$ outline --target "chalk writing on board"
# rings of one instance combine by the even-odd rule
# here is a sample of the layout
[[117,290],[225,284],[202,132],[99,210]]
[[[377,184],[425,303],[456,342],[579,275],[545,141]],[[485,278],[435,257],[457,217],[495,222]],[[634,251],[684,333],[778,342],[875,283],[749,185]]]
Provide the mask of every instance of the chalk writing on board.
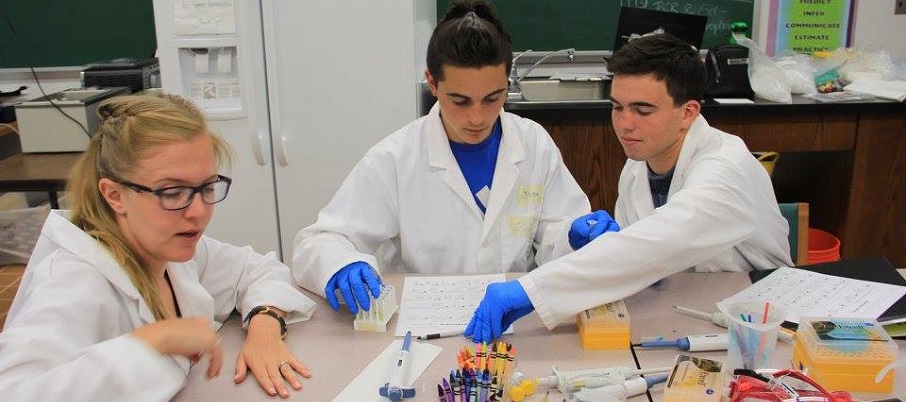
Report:
[[753,4],[753,0],[735,0],[719,2],[695,2],[652,0],[621,0],[621,6],[648,9],[659,11],[677,13],[698,15],[708,17],[706,31],[708,35],[717,36],[730,36],[730,23],[735,22],[729,9],[724,7],[725,3],[740,3]]

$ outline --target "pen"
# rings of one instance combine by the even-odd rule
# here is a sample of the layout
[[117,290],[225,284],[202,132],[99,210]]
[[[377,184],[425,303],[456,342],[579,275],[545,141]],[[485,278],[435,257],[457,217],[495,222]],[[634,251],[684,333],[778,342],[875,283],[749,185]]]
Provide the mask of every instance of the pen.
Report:
[[423,340],[437,339],[438,338],[447,337],[460,336],[464,334],[464,330],[458,330],[454,331],[451,331],[426,334],[416,336],[416,339]]

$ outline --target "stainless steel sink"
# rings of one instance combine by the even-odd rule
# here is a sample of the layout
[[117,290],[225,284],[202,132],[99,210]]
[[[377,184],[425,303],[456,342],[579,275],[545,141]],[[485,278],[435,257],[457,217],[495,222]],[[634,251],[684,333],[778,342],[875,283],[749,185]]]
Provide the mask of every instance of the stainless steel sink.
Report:
[[519,85],[522,91],[522,96],[527,101],[562,101],[585,100],[603,100],[608,98],[609,94],[609,80],[562,81],[561,80],[544,78],[528,78],[520,81]]

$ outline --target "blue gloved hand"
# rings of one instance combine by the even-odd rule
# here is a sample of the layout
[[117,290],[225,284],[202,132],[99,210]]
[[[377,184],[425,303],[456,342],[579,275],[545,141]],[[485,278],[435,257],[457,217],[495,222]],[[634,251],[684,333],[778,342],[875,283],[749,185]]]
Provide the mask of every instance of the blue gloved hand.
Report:
[[492,283],[487,286],[486,293],[475,312],[463,335],[470,337],[474,343],[489,342],[499,337],[513,322],[529,313],[534,311],[534,307],[521,284],[515,280],[503,282]]
[[578,250],[605,232],[618,232],[620,228],[616,221],[604,210],[599,210],[594,212],[580,217],[574,220],[568,234],[569,243],[574,250]]
[[357,314],[359,304],[364,311],[370,310],[369,289],[374,298],[379,298],[382,282],[370,265],[364,262],[355,262],[344,267],[330,278],[325,288],[325,296],[329,304],[334,311],[339,311],[339,303],[334,289],[339,289],[343,299],[352,314]]

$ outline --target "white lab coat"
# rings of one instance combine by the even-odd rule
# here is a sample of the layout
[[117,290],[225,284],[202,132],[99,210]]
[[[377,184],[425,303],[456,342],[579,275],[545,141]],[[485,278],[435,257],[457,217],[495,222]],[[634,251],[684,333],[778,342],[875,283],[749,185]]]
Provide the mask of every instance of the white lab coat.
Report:
[[519,279],[546,326],[552,328],[583,310],[627,297],[665,277],[692,267],[700,272],[766,269],[792,265],[787,237],[788,225],[780,213],[769,177],[760,163],[753,157],[740,138],[710,127],[700,115],[687,133],[677,162],[665,205],[654,210],[648,179],[646,162],[627,160],[620,177],[616,216],[622,231],[606,233],[579,250],[542,266]]
[[[155,321],[153,315],[125,273],[104,247],[70,222],[65,211],[52,211],[44,226],[0,335],[0,393],[6,401],[64,400],[69,401],[165,401],[171,399],[182,387],[190,367],[189,359],[181,356],[162,355],[144,342],[127,334],[136,328]],[[167,270],[182,317],[205,317],[216,330],[236,308],[244,315],[257,305],[274,305],[288,312],[287,323],[309,319],[316,305],[292,285],[287,267],[276,260],[273,253],[261,256],[247,247],[239,248],[203,236],[192,260],[182,263],[170,263]],[[236,360],[230,356],[225,356],[226,367]],[[207,359],[201,359],[200,364],[208,364]]]
[[453,155],[439,115],[439,108],[436,104],[428,114],[395,132],[370,149],[345,180],[329,204],[320,212],[317,222],[299,232],[296,236],[292,269],[294,277],[303,288],[322,295],[327,282],[338,271],[349,263],[363,260],[379,271],[411,273],[498,273],[527,271],[542,263],[571,251],[567,237],[572,220],[591,211],[588,199],[563,163],[560,152],[546,131],[538,123],[501,111],[502,136],[486,213],[482,214]]

